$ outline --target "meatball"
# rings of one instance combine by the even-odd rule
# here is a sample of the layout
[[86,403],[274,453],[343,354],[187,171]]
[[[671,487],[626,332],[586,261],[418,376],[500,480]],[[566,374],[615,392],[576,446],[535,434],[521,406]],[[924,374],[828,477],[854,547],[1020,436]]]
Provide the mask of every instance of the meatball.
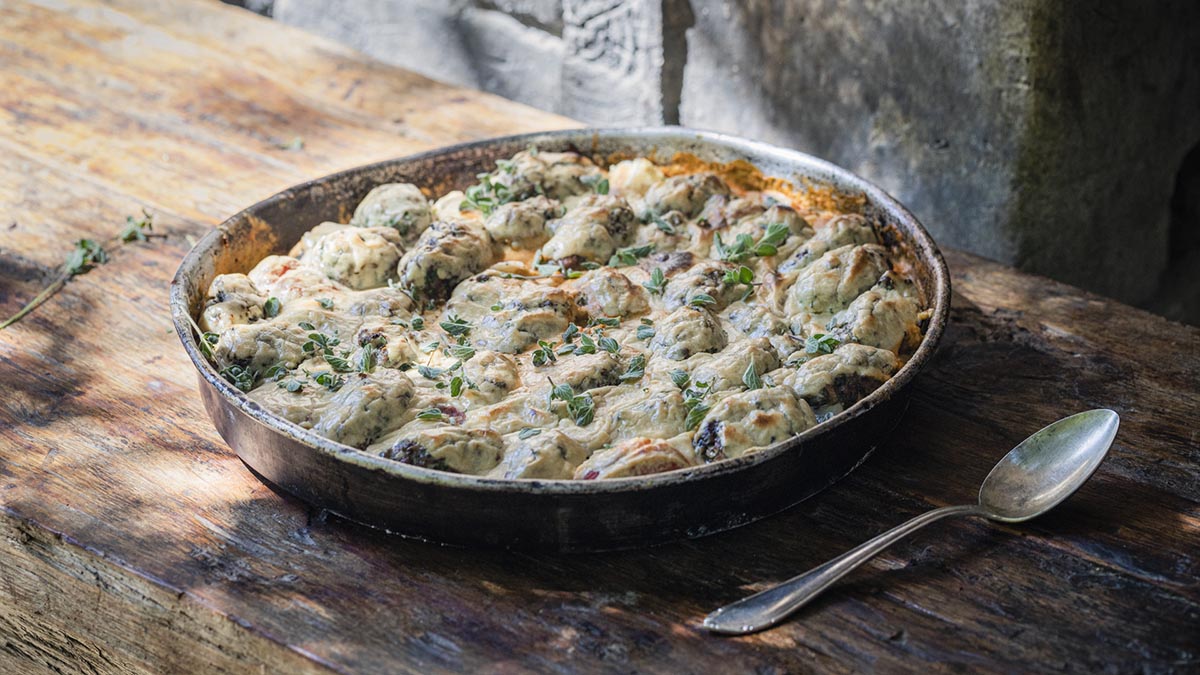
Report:
[[509,448],[500,464],[491,470],[488,475],[493,477],[511,479],[570,479],[577,466],[588,457],[587,449],[577,441],[560,431],[552,430],[539,430],[536,434],[517,441],[516,445]]
[[655,324],[655,336],[650,340],[649,348],[652,353],[671,360],[680,361],[699,353],[714,353],[724,348],[728,342],[728,337],[716,315],[704,307],[682,306]]
[[632,211],[624,201],[616,197],[595,195],[586,199],[559,219],[550,223],[550,227],[554,234],[543,246],[540,253],[541,259],[569,262],[586,261],[606,263],[616,250],[628,240],[636,220]]
[[548,378],[557,384],[569,384],[577,394],[596,388],[620,384],[620,377],[627,369],[626,364],[615,355],[605,351],[599,351],[591,354],[586,353],[561,356],[552,364],[538,368],[537,373],[544,378]]
[[538,196],[524,201],[503,204],[495,208],[485,221],[485,228],[497,242],[508,244],[517,249],[536,249],[549,239],[550,233],[546,226],[547,219],[559,216],[561,208],[558,203],[543,196]]
[[399,282],[402,287],[411,291],[416,298],[429,301],[445,301],[459,282],[495,263],[496,253],[491,237],[481,226],[465,222],[438,221],[429,227],[420,237],[416,244],[400,260],[398,266]]
[[308,340],[307,331],[295,325],[282,325],[277,322],[234,325],[222,332],[214,349],[214,358],[219,369],[236,366],[260,372],[276,364],[282,364],[289,369],[294,369],[309,356],[301,349]]
[[789,329],[789,323],[782,315],[766,304],[751,304],[737,303],[727,311],[727,317],[731,324],[744,334],[750,337],[767,337],[785,334]]
[[465,377],[476,386],[465,393],[471,401],[486,404],[496,403],[520,386],[519,368],[515,358],[509,355],[493,351],[479,351],[473,358],[466,361],[463,366]]
[[350,221],[351,225],[370,228],[385,227],[393,229],[399,236],[403,245],[411,244],[432,223],[432,213],[429,201],[415,185],[404,183],[393,183],[381,185],[371,190],[368,194],[358,205]]
[[498,162],[499,168],[488,176],[490,183],[500,187],[503,192],[515,200],[522,200],[539,194],[558,200],[592,191],[590,186],[604,177],[602,171],[589,159],[573,152],[549,152],[532,149],[515,154],[511,160]]
[[280,416],[288,421],[305,429],[311,429],[314,425],[328,409],[333,395],[329,390],[305,378],[302,372],[276,381],[267,381],[249,392],[248,397],[264,409]]
[[663,294],[663,304],[666,309],[673,310],[691,303],[697,296],[706,295],[713,299],[714,303],[709,305],[715,311],[720,311],[743,294],[746,287],[725,283],[724,279],[726,272],[738,269],[737,265],[717,260],[706,260],[695,265],[687,271],[672,278],[667,285]]
[[802,269],[832,250],[850,245],[875,244],[879,243],[879,239],[874,230],[863,216],[854,214],[836,216],[828,220],[824,225],[817,227],[813,236],[779,265],[779,272],[794,272]]
[[461,317],[472,325],[469,338],[476,347],[513,354],[519,353],[536,344],[538,340],[550,339],[564,331],[575,315],[574,303],[569,293],[559,288],[485,272],[464,282],[457,287],[446,306],[445,315],[447,319],[453,316]]
[[573,478],[585,480],[641,476],[694,466],[698,464],[693,454],[686,449],[685,440],[658,440],[647,438],[634,438],[617,444],[611,448],[598,451],[575,469]]
[[643,396],[637,396],[633,401],[615,404],[605,416],[611,421],[612,431],[616,438],[631,438],[635,437],[656,438],[671,438],[686,431],[687,408],[681,392],[676,386],[654,386]]
[[348,376],[348,380],[332,397],[331,404],[314,425],[313,430],[322,436],[343,444],[362,449],[402,424],[414,397],[414,385],[407,375],[397,370],[379,369],[371,373],[359,373]]
[[312,264],[328,278],[356,290],[375,288],[386,285],[388,281],[395,278],[396,266],[403,252],[400,237],[393,229],[384,227],[372,228],[340,229],[324,236],[315,243],[305,262]]
[[920,341],[920,330],[917,324],[919,309],[915,302],[897,291],[876,287],[859,296],[844,310],[835,315],[828,325],[829,333],[842,342],[855,342],[899,353],[902,349],[914,346]]
[[745,388],[744,379],[750,367],[754,366],[754,372],[759,376],[774,370],[780,366],[780,357],[768,338],[754,338],[749,340],[734,343],[721,352],[705,358],[703,362],[692,369],[691,374],[693,381],[710,383],[709,392],[715,392]]
[[609,168],[608,173],[611,189],[614,193],[628,198],[633,197],[641,197],[653,185],[664,179],[663,173],[657,166],[644,157],[618,162]]
[[479,429],[445,425],[438,425],[404,433],[392,446],[382,451],[381,456],[407,464],[456,473],[475,475],[487,473],[499,464],[504,454],[504,443],[501,435],[490,429]]
[[[296,243],[290,251],[288,255],[293,258],[302,258],[306,253],[312,249],[316,242],[325,236],[339,230],[354,228],[353,225],[327,221],[314,227],[303,234],[300,241]],[[274,257],[280,256],[270,256],[259,263],[259,266]]]
[[815,416],[810,406],[789,387],[773,387],[771,388],[749,390],[727,396],[716,403],[702,421],[693,439],[693,447],[697,457],[706,462],[741,456],[750,450],[765,447],[787,439],[815,425]]
[[784,379],[783,384],[792,389],[814,408],[837,404],[848,407],[868,394],[890,378],[899,369],[900,364],[895,354],[889,351],[864,345],[844,344],[831,354],[819,356],[806,361],[791,375]]
[[570,281],[567,287],[577,294],[576,301],[592,316],[619,318],[644,314],[649,310],[648,295],[646,289],[630,280],[623,272],[612,268],[602,268],[584,273],[579,279]]
[[[727,244],[734,242],[739,235],[749,236],[753,241],[761,241],[770,225],[779,224],[787,227],[788,237],[776,247],[778,259],[783,260],[814,236],[814,229],[795,210],[788,206],[776,204],[771,206],[761,213],[739,220],[722,235]],[[714,244],[713,257],[717,255]]]
[[318,270],[304,265],[286,270],[270,287],[269,293],[280,300],[285,305],[296,300],[307,298],[318,298],[329,297],[341,292],[345,289],[338,283],[331,280]]
[[217,332],[222,331],[236,324],[244,324],[253,322],[263,318],[263,306],[267,299],[248,276],[241,274],[224,274],[216,277],[210,285],[204,309],[200,318],[200,325],[203,330]]
[[724,195],[715,195],[708,199],[697,218],[702,227],[713,230],[726,228],[735,224],[741,220],[762,214],[766,209],[761,198],[751,197],[728,197]]
[[344,310],[346,314],[355,317],[376,317],[408,319],[415,306],[411,296],[398,288],[390,286],[385,286],[358,293],[347,294],[344,301]]
[[667,277],[672,277],[693,267],[696,259],[695,254],[685,251],[657,251],[640,260],[638,266],[649,274],[660,268]]
[[258,263],[247,274],[256,287],[265,291],[271,288],[287,273],[302,266],[301,261],[295,257],[272,255],[265,258]]
[[[830,251],[800,272],[794,284],[788,289],[785,302],[785,311],[805,322],[810,315],[838,312],[845,308],[859,295],[873,286],[889,267],[885,248],[877,245],[851,245]],[[797,333],[797,322],[794,317],[793,328]]]
[[697,173],[671,177],[652,186],[645,192],[645,218],[656,215],[660,216],[672,211],[680,212],[685,218],[690,218],[698,214],[711,196],[718,195],[728,197],[730,193],[729,186],[717,175],[710,173]]
[[416,334],[404,327],[378,318],[373,318],[363,322],[354,335],[354,344],[364,350],[371,349],[377,366],[387,368],[397,368],[420,361],[422,355]]

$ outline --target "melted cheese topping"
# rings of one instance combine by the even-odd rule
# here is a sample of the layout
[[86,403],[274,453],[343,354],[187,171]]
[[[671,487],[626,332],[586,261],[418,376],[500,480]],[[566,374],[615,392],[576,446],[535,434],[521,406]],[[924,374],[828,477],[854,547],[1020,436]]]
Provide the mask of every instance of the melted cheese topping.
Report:
[[627,159],[604,168],[577,154],[527,151],[503,162],[477,186],[430,202],[416,185],[380,185],[358,205],[350,224],[324,223],[307,232],[288,256],[269,256],[247,273],[215,278],[199,320],[216,367],[264,408],[334,441],[398,461],[440,470],[505,478],[586,479],[644,475],[731,458],[782,442],[857,401],[890,377],[921,338],[922,300],[868,221],[834,207],[853,200],[806,198],[737,164],[725,174],[696,162],[659,166],[644,158]]

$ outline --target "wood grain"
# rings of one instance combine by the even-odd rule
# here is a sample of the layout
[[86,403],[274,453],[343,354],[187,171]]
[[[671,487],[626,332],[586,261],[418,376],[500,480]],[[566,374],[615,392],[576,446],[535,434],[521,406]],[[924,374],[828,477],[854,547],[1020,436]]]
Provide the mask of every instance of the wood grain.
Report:
[[[464,139],[573,123],[479,93],[454,89],[367,60],[339,47],[215,3],[17,2],[0,5],[0,315],[12,313],[50,277],[73,238],[106,236],[144,206],[168,239],[121,249],[113,263],[86,274],[0,340],[0,662],[5,672],[454,672],[708,672],[726,668],[758,672],[964,671],[1187,672],[1200,668],[1200,430],[1200,332],[1073,289],[951,251],[956,293],[952,324],[936,363],[918,380],[910,413],[894,438],[857,472],[822,495],[774,518],[724,535],[643,551],[587,556],[538,556],[450,549],[406,541],[324,516],[260,483],[219,440],[200,407],[193,370],[168,327],[166,285],[189,241],[238,209],[286,185],[348,166]],[[949,521],[893,548],[780,629],[744,638],[713,638],[697,628],[700,617],[718,605],[793,575],[924,509],[968,500],[994,461],[1028,433],[1064,414],[1102,405],[1122,414],[1122,428],[1109,459],[1079,494],[1051,515],[1020,527]],[[301,151],[277,148],[297,135],[305,140]]]

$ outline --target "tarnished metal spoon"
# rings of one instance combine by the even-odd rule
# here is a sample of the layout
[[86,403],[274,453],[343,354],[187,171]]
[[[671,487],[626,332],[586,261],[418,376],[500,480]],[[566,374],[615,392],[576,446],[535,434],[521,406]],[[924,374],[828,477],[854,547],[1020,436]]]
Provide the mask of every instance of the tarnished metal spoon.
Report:
[[1111,410],[1097,409],[1066,417],[1038,431],[1011,450],[989,473],[979,491],[978,504],[939,508],[919,516],[814,569],[772,588],[716,610],[704,619],[704,628],[724,634],[746,634],[773,626],[813,599],[833,583],[893,543],[927,525],[948,516],[962,515],[979,516],[996,521],[1014,523],[1032,519],[1055,507],[1078,489],[1092,474],[1104,458],[1116,435],[1120,417]]

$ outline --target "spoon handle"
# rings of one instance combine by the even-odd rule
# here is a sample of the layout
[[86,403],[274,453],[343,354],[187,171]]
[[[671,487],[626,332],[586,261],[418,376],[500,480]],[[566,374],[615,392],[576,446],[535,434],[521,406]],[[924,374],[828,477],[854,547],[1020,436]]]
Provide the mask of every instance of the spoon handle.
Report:
[[766,590],[716,610],[705,618],[703,625],[710,631],[726,634],[745,634],[755,632],[774,625],[813,599],[833,583],[900,539],[931,523],[952,515],[983,515],[978,505],[942,507],[920,515],[807,572]]

